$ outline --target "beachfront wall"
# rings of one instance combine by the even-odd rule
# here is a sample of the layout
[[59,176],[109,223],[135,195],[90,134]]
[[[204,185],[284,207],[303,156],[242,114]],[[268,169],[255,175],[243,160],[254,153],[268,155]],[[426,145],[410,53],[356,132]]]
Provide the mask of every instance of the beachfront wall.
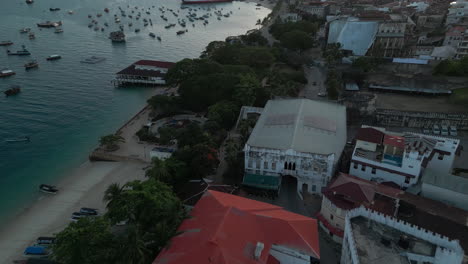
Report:
[[455,264],[461,264],[463,260],[464,252],[459,243],[458,240],[451,240],[447,237],[441,235],[424,229],[418,226],[388,216],[363,207],[361,207],[348,211],[345,220],[345,229],[342,249],[341,264],[359,264],[359,255],[357,251],[356,242],[354,237],[351,223],[351,219],[358,217],[363,217],[372,220],[376,222],[390,227],[418,238],[429,242],[437,246],[434,257],[430,257],[408,253],[405,254],[408,259],[416,261],[418,263],[424,261],[435,264],[444,264],[448,263]]

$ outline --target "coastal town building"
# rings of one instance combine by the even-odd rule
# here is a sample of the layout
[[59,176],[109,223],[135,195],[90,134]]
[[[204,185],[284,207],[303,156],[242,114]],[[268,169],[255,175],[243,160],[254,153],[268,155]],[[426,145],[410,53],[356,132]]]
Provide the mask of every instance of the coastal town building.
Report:
[[[342,243],[346,226],[345,219],[347,214],[355,208],[364,207],[380,213],[409,223],[418,228],[423,228],[430,231],[441,234],[447,237],[451,240],[458,240],[465,253],[468,252],[468,226],[466,226],[466,219],[468,219],[468,211],[448,205],[442,202],[412,194],[391,186],[393,184],[381,184],[362,179],[355,176],[345,174],[341,174],[335,178],[323,192],[323,198],[320,212],[316,216],[319,221],[320,226],[335,242]],[[464,256],[468,261],[468,256]]]
[[308,14],[317,16],[319,18],[325,18],[329,13],[329,11],[330,7],[328,2],[312,1],[314,2],[305,2],[301,4],[298,8],[301,12]]
[[361,206],[365,206],[386,214],[392,216],[396,213],[397,205],[397,195],[403,191],[384,185],[369,181],[353,176],[342,173],[329,184],[323,192],[321,210],[316,216],[319,221],[320,226],[335,242],[342,243],[345,225],[345,217],[348,211]]
[[456,58],[460,59],[466,56],[468,56],[468,29],[464,32],[463,38],[460,42],[458,46],[457,52],[456,54]]
[[436,170],[432,169],[426,169],[422,178],[421,195],[425,197],[443,202],[449,205],[457,207],[468,211],[468,177],[464,176],[454,175],[450,173],[441,173]]
[[281,21],[284,23],[288,22],[292,22],[294,23],[302,20],[301,16],[297,13],[285,13],[280,15]]
[[450,59],[454,58],[457,52],[457,51],[454,47],[450,46],[441,46],[439,47],[434,47],[434,48],[431,54],[431,59],[434,60],[443,60]]
[[114,84],[119,85],[133,84],[142,85],[163,85],[167,83],[164,78],[168,70],[176,64],[171,62],[147,60],[139,60],[116,74],[116,79],[114,80]]
[[445,25],[452,25],[462,23],[468,20],[468,1],[464,0],[457,0],[459,1],[455,1],[451,2],[449,7]]
[[449,28],[445,34],[445,38],[443,44],[445,46],[451,46],[456,49],[457,49],[459,45],[462,41],[466,30],[466,26],[455,26],[450,28]]
[[345,226],[341,257],[341,264],[372,264],[379,263],[386,264],[419,263],[444,264],[448,263],[455,264],[460,264],[463,262],[464,252],[458,240],[452,240],[447,237],[413,225],[407,222],[399,220],[385,214],[379,213],[367,208],[361,207],[352,210],[347,213],[345,220]]
[[401,57],[405,55],[406,51],[404,48],[405,46],[405,39],[406,27],[407,23],[399,22],[384,22],[379,24],[378,30],[376,36],[372,49],[372,55],[380,57]]
[[355,56],[365,56],[374,43],[379,27],[379,22],[375,21],[360,21],[359,19],[352,17],[345,17],[334,20],[329,23],[328,37],[327,44],[336,43],[341,43],[341,49],[349,51]]
[[355,138],[355,147],[352,155],[349,173],[364,179],[380,182],[392,182],[403,188],[406,188],[416,184],[425,168],[432,167],[438,167],[438,170],[448,173],[452,168],[455,156],[459,150],[459,140],[435,136],[415,134],[411,133],[399,133],[386,131],[382,128],[370,127],[363,126],[359,129]]
[[240,263],[249,264],[308,264],[319,263],[320,258],[318,233],[316,220],[304,216],[289,212],[277,206],[225,193],[208,190],[200,199],[191,211],[191,217],[183,221],[178,230],[178,235],[174,236],[168,244],[154,260],[153,264],[217,263],[234,264]]
[[244,148],[245,170],[243,181],[243,185],[257,188],[273,190],[279,192],[283,176],[292,176],[297,183],[297,192],[301,198],[303,192],[320,194],[323,187],[327,185],[333,175],[346,142],[346,111],[345,106],[327,102],[304,99],[280,99],[268,101],[257,122]]

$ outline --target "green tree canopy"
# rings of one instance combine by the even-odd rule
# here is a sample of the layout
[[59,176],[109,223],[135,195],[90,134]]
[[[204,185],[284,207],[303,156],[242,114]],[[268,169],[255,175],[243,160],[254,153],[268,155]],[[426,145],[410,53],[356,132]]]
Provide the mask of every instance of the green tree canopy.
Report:
[[444,60],[439,63],[434,69],[434,74],[437,75],[459,76],[464,76],[468,77],[468,56],[466,56],[459,60]]
[[237,119],[239,112],[240,108],[233,102],[224,100],[217,103],[213,105],[208,108],[208,118],[213,121],[214,121],[227,130],[229,130],[233,126]]
[[150,106],[154,109],[158,110],[163,114],[170,114],[178,112],[182,107],[181,106],[180,98],[175,96],[160,95],[156,95],[152,97],[147,101]]
[[339,43],[331,43],[330,45],[329,43],[323,53],[323,56],[326,60],[329,65],[332,65],[336,63],[341,59],[342,59],[344,55],[343,54],[341,50],[341,44]]
[[276,39],[280,40],[283,35],[289,32],[296,31],[301,31],[306,33],[309,35],[315,35],[318,30],[318,24],[313,22],[306,21],[302,20],[304,21],[293,22],[289,22],[283,23],[279,21],[275,22],[270,28],[270,32]]
[[117,147],[118,149],[118,143],[121,142],[125,142],[124,138],[118,135],[112,134],[108,134],[110,135],[102,136],[99,141],[100,145],[104,147],[108,150],[115,150]]
[[110,264],[115,263],[117,252],[117,246],[118,242],[111,232],[109,221],[102,217],[88,217],[80,219],[79,221],[70,223],[67,227],[56,235],[56,240],[52,250],[52,259],[64,264],[95,264],[99,263],[106,264]]
[[170,157],[170,158],[163,160],[156,158],[152,159],[152,167],[146,171],[146,176],[153,179],[158,180],[168,185],[173,187],[176,191],[185,184],[190,177],[190,172],[188,167],[185,162],[181,161],[174,157]]
[[238,75],[225,73],[216,73],[214,74],[210,74],[197,76],[182,83],[179,88],[179,92],[184,106],[194,111],[203,111],[213,104],[224,99],[231,98],[236,85],[239,83],[240,78]]
[[178,62],[177,62],[175,66],[169,69],[169,70],[165,77],[168,84],[171,85],[176,85],[181,83],[184,81],[196,76],[202,76],[206,74],[210,74],[220,72],[222,71],[222,67],[214,61],[206,59],[184,59]]
[[240,80],[235,89],[233,96],[234,101],[240,106],[252,106],[255,102],[256,98],[260,88],[261,88],[261,84],[257,77],[253,74],[244,74],[240,76]]
[[302,51],[313,47],[314,42],[312,38],[306,32],[298,30],[293,30],[295,31],[287,32],[281,35],[280,40],[281,44],[286,48],[293,50],[295,50]]

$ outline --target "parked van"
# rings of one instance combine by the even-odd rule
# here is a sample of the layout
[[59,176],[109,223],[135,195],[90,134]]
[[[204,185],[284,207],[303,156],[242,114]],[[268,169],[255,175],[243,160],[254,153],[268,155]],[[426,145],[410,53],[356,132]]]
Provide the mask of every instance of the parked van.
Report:
[[440,134],[440,129],[438,125],[434,125],[433,128],[433,134],[438,135]]
[[446,136],[448,136],[449,135],[448,126],[444,125],[442,125],[441,128],[441,135]]
[[456,126],[451,126],[449,127],[450,135],[453,136],[457,136],[457,131]]

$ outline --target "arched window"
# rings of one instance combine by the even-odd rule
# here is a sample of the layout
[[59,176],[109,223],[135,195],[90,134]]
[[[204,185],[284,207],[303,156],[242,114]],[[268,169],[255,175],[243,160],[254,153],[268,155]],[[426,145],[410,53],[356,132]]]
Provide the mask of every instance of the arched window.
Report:
[[288,170],[291,170],[292,168],[292,164],[290,162],[288,165]]
[[284,169],[285,169],[289,168],[286,166],[288,166],[286,161],[284,164]]
[[293,163],[292,171],[293,170],[297,169],[296,168],[296,163]]

